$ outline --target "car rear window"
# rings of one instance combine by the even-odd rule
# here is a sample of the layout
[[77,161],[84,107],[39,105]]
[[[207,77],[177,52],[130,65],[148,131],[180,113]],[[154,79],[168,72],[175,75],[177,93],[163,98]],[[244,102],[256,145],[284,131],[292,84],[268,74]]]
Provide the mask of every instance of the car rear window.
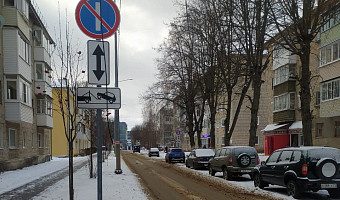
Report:
[[159,151],[158,148],[151,148],[150,151]]
[[309,156],[311,161],[316,160],[320,160],[322,158],[331,158],[337,161],[338,162],[340,162],[340,151],[339,149],[331,148],[324,148],[320,149],[310,149],[308,152],[308,158]]
[[234,149],[235,156],[237,156],[243,153],[246,153],[250,156],[255,156],[257,155],[257,151],[253,148],[249,147],[239,147]]
[[199,149],[195,150],[196,152],[196,156],[200,157],[201,156],[214,156],[215,153],[214,152],[212,149]]
[[171,152],[182,152],[182,149],[178,148],[176,149],[171,149]]

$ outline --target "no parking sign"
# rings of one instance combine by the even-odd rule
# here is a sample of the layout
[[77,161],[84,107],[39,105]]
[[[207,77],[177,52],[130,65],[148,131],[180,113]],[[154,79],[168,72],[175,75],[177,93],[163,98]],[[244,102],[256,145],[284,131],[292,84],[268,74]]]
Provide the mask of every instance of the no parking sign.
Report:
[[120,16],[118,8],[112,0],[81,0],[78,4],[76,8],[76,21],[79,27],[82,31],[84,33],[90,37],[97,39],[107,38],[114,34],[118,28],[120,21]]

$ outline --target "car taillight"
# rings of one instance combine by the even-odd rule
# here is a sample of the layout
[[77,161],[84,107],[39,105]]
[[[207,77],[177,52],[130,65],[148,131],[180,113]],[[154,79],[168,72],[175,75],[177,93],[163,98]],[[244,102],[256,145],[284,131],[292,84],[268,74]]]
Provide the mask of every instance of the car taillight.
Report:
[[231,158],[230,156],[228,161],[230,165],[231,163],[232,165],[233,160],[232,156]]
[[308,168],[307,164],[303,164],[302,167],[302,173],[303,175],[307,175],[308,169]]
[[257,158],[257,164],[260,164],[260,160],[258,155]]
[[200,158],[198,157],[197,156],[196,161],[200,161]]
[[172,152],[169,152],[169,154],[172,154]]

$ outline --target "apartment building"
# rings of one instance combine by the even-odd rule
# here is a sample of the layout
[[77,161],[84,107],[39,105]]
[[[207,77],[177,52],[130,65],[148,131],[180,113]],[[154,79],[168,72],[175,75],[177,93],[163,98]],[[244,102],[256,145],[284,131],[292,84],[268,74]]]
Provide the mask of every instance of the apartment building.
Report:
[[340,28],[340,4],[337,5],[324,14],[324,24],[321,30],[319,39],[320,47],[318,51],[320,58],[318,67],[320,75],[319,81],[320,87],[317,97],[317,103],[320,109],[320,117],[314,121],[314,145],[325,145],[340,148],[340,52],[340,34],[339,36]]
[[175,139],[173,128],[173,111],[172,106],[169,105],[171,104],[168,104],[164,106],[159,110],[159,121],[160,139],[159,144],[163,145],[161,146],[166,146],[171,147],[169,146],[174,146],[174,137]]
[[52,110],[52,91],[50,82],[51,78],[51,64],[50,49],[54,42],[47,31],[42,19],[37,13],[37,6],[32,5],[31,1],[27,0],[3,0],[0,4],[0,73],[0,96],[0,171],[16,169],[50,160],[49,139],[53,125]]
[[[262,130],[265,136],[265,153],[269,154],[275,150],[283,147],[294,146],[303,146],[302,122],[301,111],[301,102],[299,93],[300,89],[298,81],[296,77],[301,77],[301,64],[297,56],[277,44],[272,44],[271,51],[273,51],[271,63],[272,65],[271,69],[273,73],[272,86],[273,93],[272,100],[272,121]],[[315,40],[311,45],[310,69],[312,78],[311,80],[310,87],[312,99],[310,108],[314,119],[319,118],[319,106],[317,102],[319,89],[319,82],[318,77],[319,73],[318,64],[318,51],[319,43]]]

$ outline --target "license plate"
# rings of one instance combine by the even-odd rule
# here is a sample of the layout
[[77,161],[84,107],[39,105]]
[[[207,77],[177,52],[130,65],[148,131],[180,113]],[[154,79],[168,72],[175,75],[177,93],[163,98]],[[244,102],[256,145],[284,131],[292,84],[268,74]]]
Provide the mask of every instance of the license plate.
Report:
[[321,188],[325,189],[326,188],[337,188],[337,184],[321,184]]
[[240,171],[246,173],[251,172],[251,170],[242,170]]
[[208,166],[208,164],[204,164],[204,166]]

